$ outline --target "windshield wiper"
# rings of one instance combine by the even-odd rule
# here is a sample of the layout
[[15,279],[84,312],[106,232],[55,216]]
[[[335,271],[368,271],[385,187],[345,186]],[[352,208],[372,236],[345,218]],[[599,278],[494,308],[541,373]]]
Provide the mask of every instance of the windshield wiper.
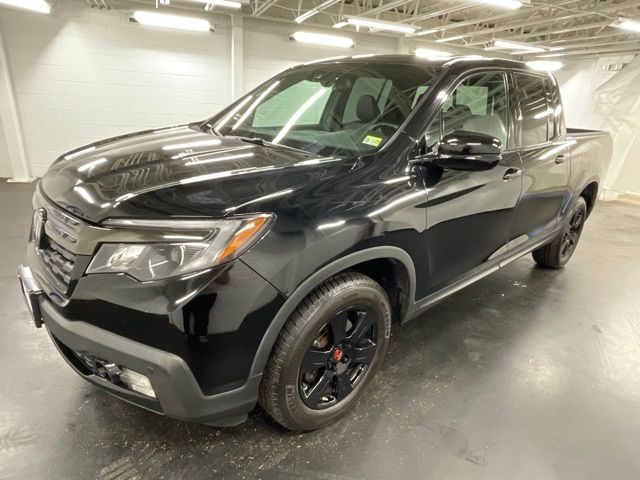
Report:
[[251,137],[237,136],[233,135],[227,137],[234,138],[249,143],[266,147],[285,149],[288,150],[309,155],[313,153],[293,147],[287,146],[288,145],[277,144],[266,140],[260,137]]

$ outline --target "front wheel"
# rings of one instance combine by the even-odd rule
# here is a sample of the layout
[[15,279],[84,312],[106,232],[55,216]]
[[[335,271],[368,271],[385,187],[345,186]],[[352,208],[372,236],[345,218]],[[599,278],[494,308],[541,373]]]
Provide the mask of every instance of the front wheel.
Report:
[[331,278],[318,287],[304,299],[285,324],[273,350],[263,378],[260,390],[260,404],[280,424],[291,430],[306,431],[324,427],[348,412],[377,371],[386,351],[390,334],[391,311],[387,295],[380,285],[367,276],[354,272],[345,272]]
[[574,253],[582,232],[587,215],[587,205],[584,197],[579,197],[570,214],[568,217],[569,221],[565,224],[559,235],[550,243],[532,252],[534,261],[545,268],[559,269],[564,267]]

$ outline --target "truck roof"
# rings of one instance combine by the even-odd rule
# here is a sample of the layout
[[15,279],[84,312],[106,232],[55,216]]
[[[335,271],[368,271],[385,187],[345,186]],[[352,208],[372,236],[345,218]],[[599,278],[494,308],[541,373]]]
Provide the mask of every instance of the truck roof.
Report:
[[500,58],[485,57],[478,55],[456,55],[448,57],[429,57],[425,58],[410,54],[368,54],[364,55],[340,56],[317,60],[302,65],[317,64],[352,64],[365,63],[398,64],[432,66],[449,66],[446,64],[464,64],[469,67],[483,66],[488,64],[501,67],[524,68],[526,64],[524,62]]

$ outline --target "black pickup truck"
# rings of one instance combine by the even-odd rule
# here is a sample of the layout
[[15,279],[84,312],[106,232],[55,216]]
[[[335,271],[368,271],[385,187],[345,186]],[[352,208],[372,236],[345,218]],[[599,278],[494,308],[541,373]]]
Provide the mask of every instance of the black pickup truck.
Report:
[[352,407],[382,363],[391,330],[456,291],[530,252],[539,266],[563,268],[576,248],[582,228],[596,201],[612,149],[610,135],[593,131],[567,131],[558,86],[552,75],[537,72],[518,62],[467,57],[428,60],[398,55],[343,58],[298,65],[273,78],[206,121],[116,137],[76,149],[56,160],[38,185],[33,200],[34,211],[25,264],[18,267],[21,284],[36,326],[45,325],[60,353],[81,376],[121,398],[163,415],[215,425],[232,425],[243,421],[258,402],[276,421],[293,430],[309,430],[328,425]]

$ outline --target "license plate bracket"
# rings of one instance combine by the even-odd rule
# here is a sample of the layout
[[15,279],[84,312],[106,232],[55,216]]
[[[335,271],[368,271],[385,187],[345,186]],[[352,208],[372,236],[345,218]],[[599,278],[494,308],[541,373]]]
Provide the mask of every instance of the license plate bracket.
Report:
[[40,308],[40,298],[43,294],[42,290],[35,279],[31,270],[28,266],[22,265],[18,265],[18,276],[20,285],[30,314],[36,328],[41,328],[43,324],[42,316]]

